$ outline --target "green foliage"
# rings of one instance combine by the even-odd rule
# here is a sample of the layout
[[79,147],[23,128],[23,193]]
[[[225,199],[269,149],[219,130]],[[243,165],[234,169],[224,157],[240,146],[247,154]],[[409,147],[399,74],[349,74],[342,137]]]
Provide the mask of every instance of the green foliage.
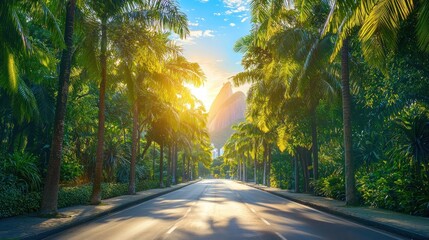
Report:
[[4,218],[13,216],[20,215],[36,211],[39,209],[41,200],[41,194],[38,192],[22,193],[21,189],[12,188],[5,190],[0,191],[0,218]]
[[358,172],[357,182],[358,190],[362,194],[363,203],[370,206],[392,210],[402,212],[409,214],[414,214],[418,215],[429,216],[429,191],[427,187],[429,183],[428,177],[422,178],[416,178],[410,166],[398,166],[385,161],[378,163],[376,163],[374,167],[375,171],[371,172],[362,171]]
[[64,182],[71,182],[75,181],[80,177],[83,175],[83,171],[84,169],[83,165],[77,160],[72,158],[66,157],[65,157],[62,162],[61,167],[61,178],[60,180]]
[[9,188],[14,188],[23,192],[36,191],[40,189],[41,185],[41,179],[40,172],[37,165],[37,158],[31,154],[23,152],[16,152],[12,154],[3,155],[0,159],[0,191],[5,190]]
[[292,187],[293,177],[292,173],[293,169],[293,157],[286,153],[281,153],[281,152],[277,150],[273,153],[271,166],[272,166],[271,172],[271,176],[270,180],[271,182],[271,186],[274,187],[284,189],[291,189]]
[[[7,189],[0,191],[0,218],[9,217],[34,212],[39,210],[41,201],[41,192],[32,192],[24,193],[19,189],[11,187]],[[59,191],[58,200],[58,207],[61,208],[79,205],[84,205],[89,204],[92,189],[92,185],[80,185],[82,186],[70,187],[61,187]],[[128,190],[128,183],[102,183],[102,199],[106,199],[127,194]],[[136,188],[137,191],[142,191],[159,187],[158,181],[148,180],[138,181]]]
[[330,175],[326,177],[322,178],[319,179],[313,182],[314,193],[319,196],[322,196],[331,198],[344,201],[345,199],[345,185],[343,173],[341,169],[335,171]]
[[393,132],[392,143],[393,147],[391,151],[393,158],[399,160],[402,158],[413,160],[419,170],[422,163],[428,164],[429,160],[429,111],[427,107],[418,103],[413,103],[409,106],[407,106],[398,113],[398,116],[393,119],[394,130]]

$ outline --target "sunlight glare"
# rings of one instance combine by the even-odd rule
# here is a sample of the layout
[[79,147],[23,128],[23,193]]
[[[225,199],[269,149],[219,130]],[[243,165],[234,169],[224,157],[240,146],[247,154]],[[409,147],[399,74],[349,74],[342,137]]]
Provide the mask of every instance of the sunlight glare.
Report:
[[190,90],[192,94],[204,104],[206,110],[207,112],[209,108],[211,103],[208,101],[210,101],[208,98],[208,89],[204,86],[196,87],[192,85],[188,85],[190,86],[187,86]]

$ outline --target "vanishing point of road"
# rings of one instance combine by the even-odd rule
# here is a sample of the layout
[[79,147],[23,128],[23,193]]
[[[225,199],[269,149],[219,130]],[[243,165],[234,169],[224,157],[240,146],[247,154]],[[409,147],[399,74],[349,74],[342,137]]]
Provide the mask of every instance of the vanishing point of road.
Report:
[[287,200],[265,192],[228,180],[204,180],[181,189],[124,210],[76,227],[50,237],[50,239],[116,239],[120,240],[133,239],[170,239],[174,240],[209,239],[223,240],[232,239],[328,239],[354,239],[358,240],[367,239],[401,239],[394,235],[360,225],[349,221]]

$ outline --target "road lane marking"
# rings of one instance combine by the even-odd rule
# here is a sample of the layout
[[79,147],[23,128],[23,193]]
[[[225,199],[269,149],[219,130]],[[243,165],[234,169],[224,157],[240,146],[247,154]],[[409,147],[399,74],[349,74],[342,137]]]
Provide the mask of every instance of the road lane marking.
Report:
[[268,221],[261,217],[260,219],[267,225],[271,225]]
[[167,233],[167,234],[171,234],[177,227],[178,226],[172,226],[174,227],[170,228],[168,232]]
[[249,209],[254,213],[256,213],[255,209],[251,208]]
[[192,208],[188,208],[188,210],[187,211],[183,217],[184,218],[186,218],[189,213],[190,213],[191,209]]
[[279,238],[283,240],[288,240],[286,238],[279,233],[277,232],[274,233],[279,237]]

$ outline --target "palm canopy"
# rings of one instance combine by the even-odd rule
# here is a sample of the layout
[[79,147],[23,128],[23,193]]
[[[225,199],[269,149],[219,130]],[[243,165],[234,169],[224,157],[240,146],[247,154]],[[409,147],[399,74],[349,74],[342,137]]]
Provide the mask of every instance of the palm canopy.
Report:
[[55,62],[41,39],[33,37],[30,28],[33,25],[42,25],[49,31],[50,41],[53,46],[61,48],[64,47],[62,33],[58,24],[56,17],[50,10],[56,5],[52,2],[41,0],[23,1],[15,0],[9,1],[0,1],[0,18],[2,23],[0,26],[0,88],[4,90],[11,100],[11,104],[16,116],[21,123],[24,119],[28,121],[32,118],[38,115],[37,103],[36,98],[27,83],[21,78],[24,71],[23,64],[31,58],[33,58],[38,61],[41,67],[48,68],[48,62]]

